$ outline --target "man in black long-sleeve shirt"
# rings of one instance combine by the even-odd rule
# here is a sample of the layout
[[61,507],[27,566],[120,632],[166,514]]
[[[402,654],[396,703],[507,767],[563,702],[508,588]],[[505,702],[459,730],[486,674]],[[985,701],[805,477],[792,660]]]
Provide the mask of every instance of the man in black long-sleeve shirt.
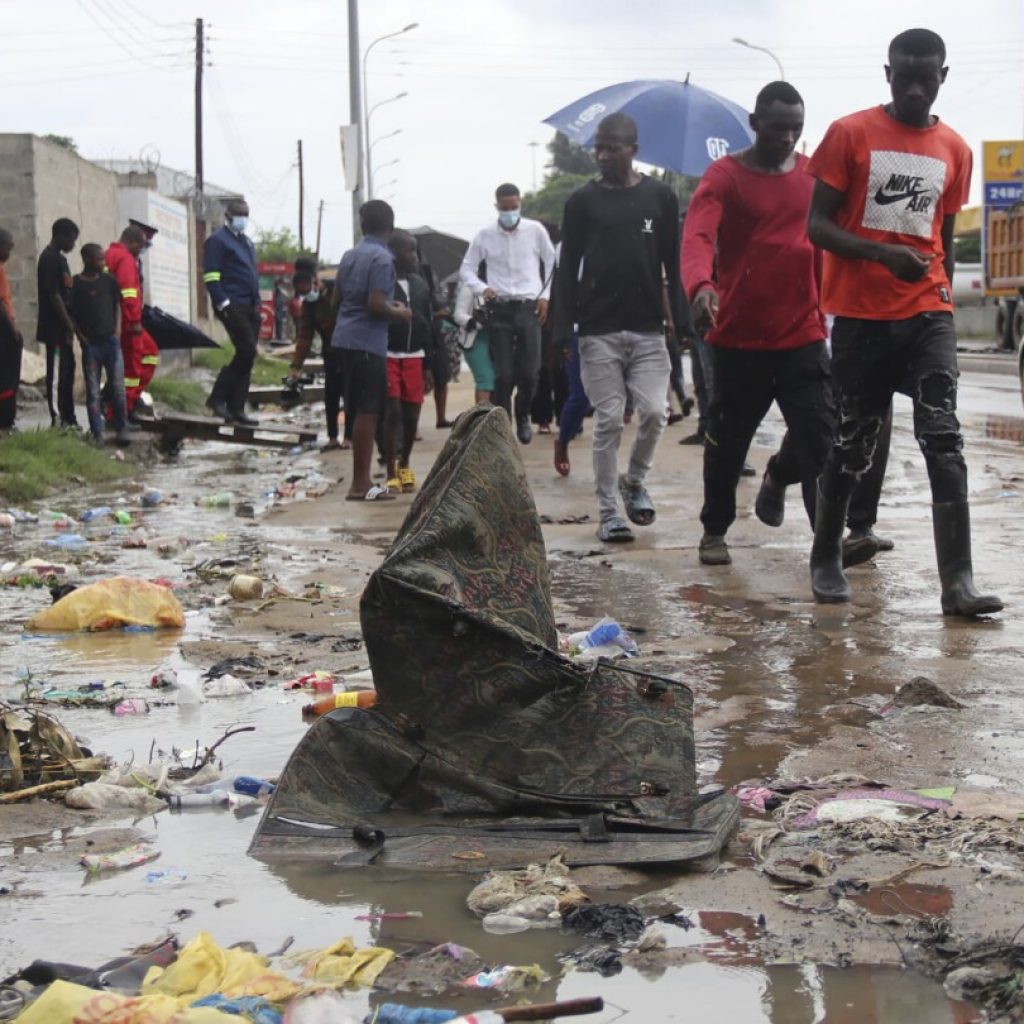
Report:
[[[573,322],[578,323],[582,381],[594,411],[593,462],[600,513],[599,538],[607,542],[631,541],[634,534],[619,514],[616,484],[629,518],[637,526],[651,525],[656,511],[643,484],[665,423],[670,364],[665,342],[662,283],[668,281],[671,310],[682,311],[682,299],[677,270],[679,255],[679,213],[677,195],[666,185],[636,172],[632,165],[637,148],[637,126],[626,114],[611,114],[600,122],[594,145],[601,176],[572,193],[565,206],[558,285],[556,339],[570,338]],[[639,423],[626,474],[618,476],[617,456],[622,434],[628,389]],[[674,322],[683,322],[679,311]]]

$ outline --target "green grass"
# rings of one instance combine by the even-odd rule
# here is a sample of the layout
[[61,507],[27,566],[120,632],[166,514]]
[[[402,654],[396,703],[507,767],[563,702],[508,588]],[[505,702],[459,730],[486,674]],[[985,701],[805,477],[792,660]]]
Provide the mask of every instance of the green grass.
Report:
[[73,482],[73,477],[90,483],[110,482],[132,475],[136,468],[133,463],[116,461],[111,458],[111,451],[97,447],[77,435],[49,429],[18,433],[0,440],[0,497],[8,503],[17,504],[42,498],[52,490]]
[[[289,365],[285,360],[259,355],[254,365],[250,383],[255,386],[273,386],[280,385],[281,381],[289,372]],[[217,349],[201,349],[193,352],[193,365],[211,370],[218,371],[230,361],[233,355],[233,347],[228,346]]]
[[171,375],[155,377],[146,388],[159,406],[183,413],[202,413],[208,389],[198,382],[184,379]]

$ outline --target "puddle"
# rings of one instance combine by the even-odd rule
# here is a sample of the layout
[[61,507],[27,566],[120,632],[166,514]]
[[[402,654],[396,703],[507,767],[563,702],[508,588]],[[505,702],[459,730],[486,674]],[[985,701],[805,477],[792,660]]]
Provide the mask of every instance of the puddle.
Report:
[[953,895],[946,886],[904,883],[870,889],[865,893],[848,896],[850,900],[873,915],[882,916],[938,917],[946,914],[953,908]]

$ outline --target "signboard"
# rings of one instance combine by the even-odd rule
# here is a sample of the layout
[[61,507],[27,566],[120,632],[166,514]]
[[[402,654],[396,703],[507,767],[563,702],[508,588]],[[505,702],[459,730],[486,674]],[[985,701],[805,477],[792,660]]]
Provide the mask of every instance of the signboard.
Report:
[[[293,262],[266,262],[262,261],[257,264],[260,292],[260,340],[270,340],[276,337],[275,296],[275,283],[280,279],[284,280],[286,287],[290,286],[291,277],[295,268]],[[287,310],[285,310],[282,326],[282,335],[287,329]]]
[[1017,294],[1011,290],[989,288],[989,283],[993,278],[989,233],[990,214],[995,211],[1006,210],[1019,204],[1024,200],[1024,139],[988,141],[983,143],[983,211],[982,250],[984,258],[984,272],[985,290],[988,295]]

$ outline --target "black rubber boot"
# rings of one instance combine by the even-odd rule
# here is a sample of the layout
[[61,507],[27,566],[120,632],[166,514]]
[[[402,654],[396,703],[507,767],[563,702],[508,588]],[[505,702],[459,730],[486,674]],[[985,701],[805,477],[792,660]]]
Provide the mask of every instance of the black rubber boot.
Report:
[[964,501],[933,504],[933,525],[938,568],[942,586],[941,605],[944,614],[971,617],[994,613],[1003,610],[1003,603],[997,596],[979,594],[974,583],[971,550],[969,504]]
[[881,549],[878,538],[870,532],[864,535],[855,535],[852,530],[850,535],[842,541],[842,560],[843,568],[850,568],[864,563],[871,560]]
[[766,468],[755,502],[755,513],[758,519],[766,525],[772,527],[780,527],[784,521],[786,486],[777,484]]
[[849,498],[836,501],[827,499],[822,493],[819,478],[817,490],[814,540],[810,560],[812,588],[815,600],[819,603],[832,604],[850,602],[851,591],[842,567],[842,541]]

